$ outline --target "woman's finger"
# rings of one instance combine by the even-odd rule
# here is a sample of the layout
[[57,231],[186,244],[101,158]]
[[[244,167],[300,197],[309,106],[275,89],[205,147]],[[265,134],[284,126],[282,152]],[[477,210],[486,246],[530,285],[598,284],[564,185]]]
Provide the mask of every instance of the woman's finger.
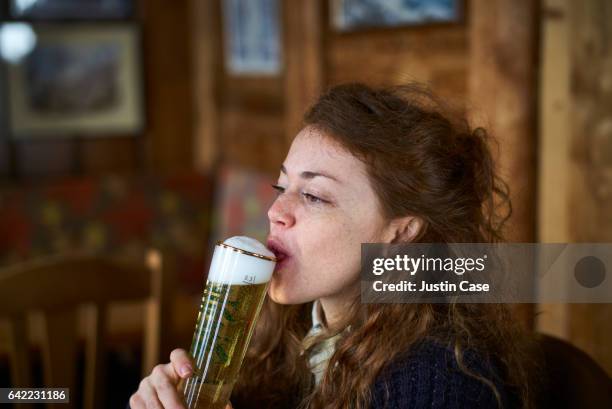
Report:
[[165,377],[158,377],[153,380],[153,386],[157,394],[158,398],[162,404],[164,408],[173,409],[184,409],[184,406],[177,390],[176,385],[171,382],[169,378]]
[[181,378],[185,378],[190,376],[194,373],[194,369],[191,357],[189,355],[185,350],[181,349],[176,349],[171,352],[170,357],[171,364],[176,374]]
[[137,393],[135,393],[130,397],[129,402],[130,409],[146,409],[146,406],[144,402],[140,396],[137,391]]
[[175,372],[171,364],[167,364],[163,365],[158,365],[154,368],[150,377],[150,381],[156,393],[159,400],[163,405],[164,408],[175,409],[184,408],[183,404],[176,386],[177,386],[179,379],[178,375]]
[[145,378],[141,383],[139,389],[139,393],[142,400],[145,404],[146,409],[164,409],[161,403],[158,398],[157,394],[153,386],[148,378]]

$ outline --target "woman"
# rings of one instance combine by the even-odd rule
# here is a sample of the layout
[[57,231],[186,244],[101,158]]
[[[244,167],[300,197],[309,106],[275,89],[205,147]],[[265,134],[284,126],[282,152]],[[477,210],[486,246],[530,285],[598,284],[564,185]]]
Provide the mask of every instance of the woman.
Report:
[[[231,400],[236,409],[273,407],[336,408],[508,408],[531,407],[531,398],[526,339],[504,304],[360,304],[360,243],[405,243],[499,242],[502,238],[501,228],[511,211],[505,184],[496,176],[484,129],[471,130],[466,121],[458,117],[417,84],[376,90],[360,83],[336,86],[320,97],[304,118],[304,127],[292,143],[275,188],[280,194],[269,210],[270,232],[267,245],[280,259],[269,288],[269,295]],[[158,366],[142,383],[130,401],[132,409],[181,407],[175,386],[181,377],[189,376],[193,370],[186,351],[174,350],[169,364]]]

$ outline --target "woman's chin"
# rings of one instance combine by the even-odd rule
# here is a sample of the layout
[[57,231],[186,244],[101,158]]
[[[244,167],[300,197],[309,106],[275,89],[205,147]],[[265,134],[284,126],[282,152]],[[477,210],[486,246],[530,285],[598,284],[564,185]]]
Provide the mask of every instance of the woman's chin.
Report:
[[279,304],[298,304],[302,302],[300,297],[298,295],[291,292],[289,286],[284,285],[281,281],[273,279],[268,290],[268,296],[275,302]]
[[275,303],[282,304],[290,304],[289,299],[290,301],[290,297],[287,297],[287,293],[277,286],[275,286],[274,280],[270,285],[269,289],[268,290],[268,295]]

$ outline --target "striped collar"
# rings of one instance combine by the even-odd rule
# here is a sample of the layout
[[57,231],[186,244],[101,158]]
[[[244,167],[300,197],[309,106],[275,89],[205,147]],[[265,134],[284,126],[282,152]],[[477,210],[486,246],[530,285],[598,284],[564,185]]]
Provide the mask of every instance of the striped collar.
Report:
[[[319,384],[321,380],[329,359],[333,354],[335,350],[335,345],[341,334],[338,334],[322,341],[311,350],[308,359],[310,368],[315,378],[315,384]],[[312,312],[312,326],[305,339],[307,339],[317,335],[323,330],[323,321],[321,316],[319,315],[321,310],[319,300],[315,300],[313,303]]]
[[317,298],[313,303],[311,315],[312,317],[312,326],[311,331],[313,330],[317,330],[317,331],[323,328],[323,324],[322,319],[319,314],[320,304],[320,302]]

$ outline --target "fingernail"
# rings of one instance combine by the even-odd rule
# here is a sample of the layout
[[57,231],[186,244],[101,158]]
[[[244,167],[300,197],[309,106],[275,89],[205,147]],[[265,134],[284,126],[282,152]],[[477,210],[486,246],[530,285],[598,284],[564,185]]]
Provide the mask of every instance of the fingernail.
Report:
[[183,365],[180,369],[180,374],[181,376],[185,376],[189,375],[192,371],[192,370],[191,366],[186,364],[187,365]]

